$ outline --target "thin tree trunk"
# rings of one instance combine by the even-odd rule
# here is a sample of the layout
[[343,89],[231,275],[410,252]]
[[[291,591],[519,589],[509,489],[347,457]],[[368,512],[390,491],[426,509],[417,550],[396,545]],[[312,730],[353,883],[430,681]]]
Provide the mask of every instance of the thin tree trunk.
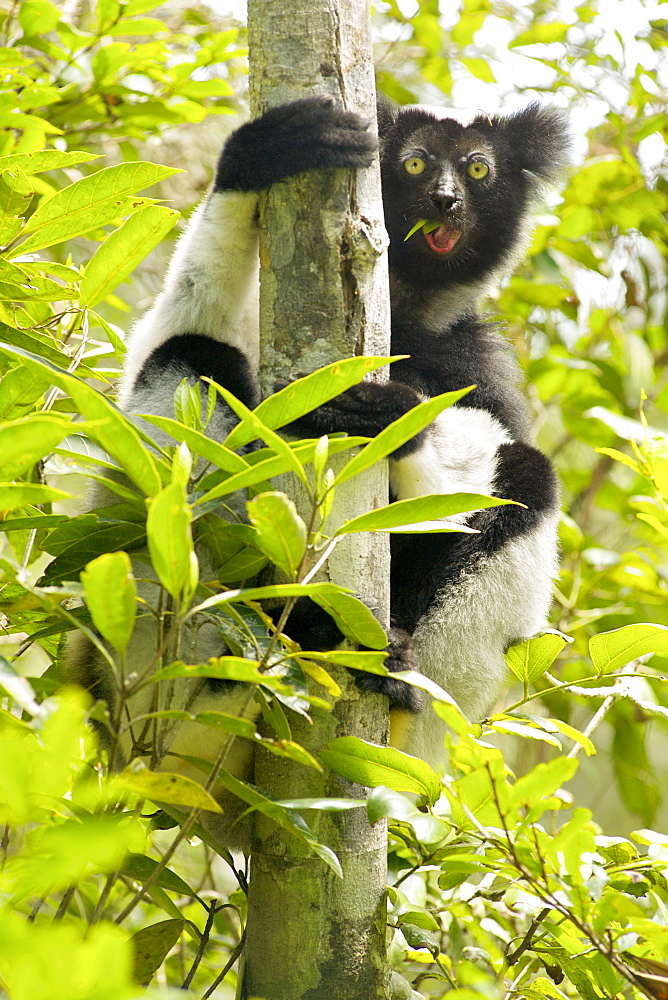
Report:
[[[277,377],[294,378],[345,356],[389,353],[389,297],[378,165],[353,175],[348,170],[304,175],[268,193],[261,210],[261,369],[265,393],[270,392]],[[258,816],[253,847],[243,996],[280,1000],[365,1000],[389,995],[385,926],[386,834],[383,822],[370,827],[363,809],[331,814],[310,811],[306,818],[317,836],[334,850],[343,865],[343,880],[272,822]],[[368,0],[249,0],[249,37],[251,65],[251,96],[254,112],[308,95],[329,94],[344,108],[361,112],[375,122],[375,95]],[[300,718],[293,727],[293,737],[315,752],[336,736],[353,733],[378,743],[387,739],[387,704],[380,696],[360,695],[345,670],[335,675],[345,692],[331,713],[314,710],[312,727]],[[351,536],[336,550],[326,571],[328,579],[349,586],[387,612],[389,602],[389,553],[386,535]],[[366,790],[328,773],[322,774],[266,754],[259,754],[255,781],[276,798],[366,795]],[[386,469],[381,467],[339,489],[330,525],[387,502]]]

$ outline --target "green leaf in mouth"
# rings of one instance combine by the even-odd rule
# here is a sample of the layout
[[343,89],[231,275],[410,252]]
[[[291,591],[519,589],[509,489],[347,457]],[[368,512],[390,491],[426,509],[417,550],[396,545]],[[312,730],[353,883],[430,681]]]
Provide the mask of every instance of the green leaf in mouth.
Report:
[[410,230],[404,239],[405,243],[417,230],[422,229],[426,234],[438,228],[441,224],[440,222],[436,221],[423,220],[418,221]]

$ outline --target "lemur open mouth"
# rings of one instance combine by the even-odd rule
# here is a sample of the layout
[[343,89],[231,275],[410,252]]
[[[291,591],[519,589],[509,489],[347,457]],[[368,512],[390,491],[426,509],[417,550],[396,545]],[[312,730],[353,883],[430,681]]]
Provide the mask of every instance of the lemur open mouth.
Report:
[[424,235],[430,249],[439,254],[445,254],[450,253],[463,233],[447,225],[441,225],[430,232],[424,232]]

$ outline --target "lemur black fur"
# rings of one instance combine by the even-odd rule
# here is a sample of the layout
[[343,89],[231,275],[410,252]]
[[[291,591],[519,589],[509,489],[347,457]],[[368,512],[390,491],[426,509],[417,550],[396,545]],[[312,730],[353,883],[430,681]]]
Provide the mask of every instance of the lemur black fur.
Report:
[[[392,537],[390,670],[416,666],[450,692],[471,719],[481,719],[496,699],[505,678],[504,649],[514,641],[533,634],[545,624],[556,567],[557,484],[549,461],[531,445],[529,411],[521,390],[519,369],[505,340],[477,311],[480,299],[522,256],[532,228],[534,206],[543,186],[556,180],[569,155],[568,130],[561,112],[534,104],[509,116],[475,115],[464,122],[437,108],[414,106],[399,108],[382,101],[378,109],[383,195],[390,246],[392,353],[411,356],[392,365],[390,383],[362,383],[301,419],[290,429],[304,437],[339,431],[372,436],[426,397],[476,384],[476,388],[390,458],[391,491],[394,499],[459,491],[498,495],[527,505],[491,509],[461,518],[479,534],[400,535]],[[120,400],[127,411],[172,414],[174,390],[183,378],[212,377],[251,407],[257,404],[257,201],[259,192],[285,178],[311,169],[362,168],[370,163],[377,143],[359,116],[337,110],[329,99],[314,98],[275,108],[231,134],[220,157],[212,190],[181,238],[160,296],[131,334]],[[402,748],[438,764],[443,754],[444,727],[413,689],[395,680],[363,675],[361,685],[388,693],[392,707],[414,715]],[[340,637],[331,620],[309,603],[298,606],[287,627],[306,648],[324,648]],[[167,738],[163,751],[211,757],[212,731],[184,723]],[[205,686],[193,696],[195,705],[235,712],[244,699],[236,686]],[[81,649],[75,655],[78,677],[91,686],[104,673]],[[250,775],[252,748],[238,746],[226,764],[242,779]],[[198,642],[201,659],[221,653],[221,638],[205,629]],[[156,646],[150,627],[137,637],[130,655],[140,660]],[[235,421],[221,404],[208,433],[222,437]],[[431,231],[406,235],[421,218],[431,223]],[[187,771],[170,757],[164,767]]]

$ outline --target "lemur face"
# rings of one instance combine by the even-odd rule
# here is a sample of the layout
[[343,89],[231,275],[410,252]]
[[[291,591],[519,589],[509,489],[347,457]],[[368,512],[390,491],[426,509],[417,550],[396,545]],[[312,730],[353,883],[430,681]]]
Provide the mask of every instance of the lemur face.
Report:
[[514,265],[526,242],[527,211],[536,189],[536,183],[546,178],[550,172],[549,149],[563,130],[559,117],[534,106],[510,117],[475,115],[465,124],[439,109],[416,106],[389,110],[381,105],[379,112],[383,193],[390,244],[391,266],[400,277],[426,288],[498,279]]
[[412,236],[411,252],[455,260],[461,256],[467,256],[477,237],[485,234],[485,211],[495,204],[500,194],[495,154],[491,144],[482,136],[450,120],[419,126],[399,148],[397,160],[393,165],[395,198],[398,190],[406,220],[411,226],[424,219],[427,224]]

